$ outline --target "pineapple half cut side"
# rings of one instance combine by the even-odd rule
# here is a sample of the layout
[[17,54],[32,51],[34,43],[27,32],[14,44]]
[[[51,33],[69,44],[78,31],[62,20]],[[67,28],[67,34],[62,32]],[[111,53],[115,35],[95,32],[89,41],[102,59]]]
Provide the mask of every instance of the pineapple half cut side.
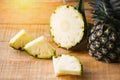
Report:
[[30,42],[25,45],[24,50],[29,54],[37,58],[53,58],[51,57],[55,55],[55,50],[47,41],[44,37],[45,36],[42,36]]
[[74,46],[78,44],[76,43],[80,43],[83,37],[84,33],[84,22],[82,14],[78,12],[79,11],[72,6],[64,5],[63,6],[59,6],[51,16],[50,21],[50,26],[51,26],[50,30],[52,37],[53,35],[53,40],[61,47],[68,49],[73,47]]
[[53,59],[53,63],[54,71],[56,76],[65,75],[76,75],[81,76],[82,75],[82,71],[83,71],[82,65],[78,59],[74,56],[62,54],[61,56],[56,56],[58,57],[54,56]]

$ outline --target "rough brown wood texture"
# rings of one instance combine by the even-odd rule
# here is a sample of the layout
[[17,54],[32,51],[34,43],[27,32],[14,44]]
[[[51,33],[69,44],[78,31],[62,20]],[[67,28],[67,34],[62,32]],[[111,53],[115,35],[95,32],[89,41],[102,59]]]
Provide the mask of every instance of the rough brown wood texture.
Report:
[[[60,0],[34,0],[33,2],[29,2],[29,4],[25,2],[21,2],[20,0],[0,0],[0,80],[120,80],[120,63],[109,64],[100,62],[97,61],[90,56],[89,55],[86,49],[82,47],[80,47],[80,51],[75,52],[73,51],[69,51],[58,47],[52,40],[50,36],[49,28],[49,19],[51,14],[58,5],[62,4],[62,1]],[[73,55],[79,58],[83,65],[83,76],[80,77],[76,76],[64,76],[56,77],[54,74],[53,66],[51,58],[50,60],[41,59],[37,59],[27,54],[23,51],[19,51],[14,49],[10,47],[8,43],[11,38],[21,29],[25,29],[27,31],[36,38],[42,35],[44,35],[46,39],[47,37],[48,42],[56,48],[56,52],[57,54],[61,54],[64,53]],[[88,22],[92,22],[90,16],[91,16],[89,10],[91,9],[87,2],[90,0],[86,0],[85,5],[86,13]],[[77,0],[67,0],[68,2],[68,4],[76,5],[77,4]],[[86,45],[88,44],[84,44],[82,45]],[[29,1],[31,0],[27,0]]]

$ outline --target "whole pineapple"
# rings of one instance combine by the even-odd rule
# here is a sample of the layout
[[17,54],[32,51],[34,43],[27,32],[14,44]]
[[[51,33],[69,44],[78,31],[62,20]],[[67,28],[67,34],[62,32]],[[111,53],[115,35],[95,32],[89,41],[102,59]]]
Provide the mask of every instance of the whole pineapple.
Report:
[[[119,15],[117,18],[117,15],[120,11],[118,10],[120,6],[115,4],[120,3],[120,1],[118,0],[93,0],[93,3],[92,1],[91,5],[93,8],[92,15],[93,13],[94,22],[94,26],[91,30],[89,38],[89,44],[88,46],[89,50],[89,54],[97,59],[97,60],[106,62],[108,63],[113,62],[117,62],[120,56],[120,31],[119,27],[120,23]],[[115,14],[115,9],[118,12],[116,13]],[[114,2],[114,4],[111,4],[111,2]]]

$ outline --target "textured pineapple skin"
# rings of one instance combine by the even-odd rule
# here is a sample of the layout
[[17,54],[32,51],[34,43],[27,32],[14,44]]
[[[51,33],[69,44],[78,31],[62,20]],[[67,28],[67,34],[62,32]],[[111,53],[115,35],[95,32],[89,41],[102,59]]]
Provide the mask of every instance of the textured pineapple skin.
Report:
[[120,50],[120,47],[117,46],[118,42],[119,44],[118,39],[119,41],[118,37],[119,37],[115,29],[110,28],[112,27],[107,27],[107,25],[106,25],[102,23],[102,24],[95,25],[91,30],[91,32],[89,38],[89,44],[88,46],[89,50],[89,54],[95,58],[97,60],[109,63],[113,62],[117,62],[119,58],[120,53],[119,52],[117,48],[119,48]]

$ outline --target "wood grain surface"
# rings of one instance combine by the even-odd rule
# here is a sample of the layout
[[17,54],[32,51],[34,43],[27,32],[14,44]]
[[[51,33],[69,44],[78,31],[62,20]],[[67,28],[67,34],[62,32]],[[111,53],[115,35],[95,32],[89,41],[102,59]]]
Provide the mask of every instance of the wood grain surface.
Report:
[[[51,14],[57,6],[62,4],[62,0],[33,0],[35,1],[27,0],[30,1],[29,4],[26,2],[21,2],[22,0],[17,2],[17,0],[0,0],[0,80],[120,80],[120,63],[114,63],[110,64],[104,63],[97,61],[89,55],[87,49],[86,51],[86,47],[87,43],[83,43],[79,49],[79,51],[72,51],[63,49],[57,46],[52,40],[49,30],[50,28],[49,23],[49,19]],[[32,35],[36,38],[42,35],[46,36],[45,37],[52,46],[55,47],[57,55],[60,54],[70,54],[75,56],[78,58],[79,58],[83,65],[83,74],[81,77],[77,76],[61,76],[57,77],[54,75],[54,71],[52,61],[52,59],[47,60],[43,59],[37,59],[27,54],[26,52],[22,51],[16,50],[10,47],[8,43],[11,38],[21,29],[25,29],[28,33]],[[91,9],[87,2],[90,0],[85,0],[85,7],[86,11],[87,19],[88,22],[92,22],[91,19],[90,9]],[[67,4],[74,5],[78,4],[78,0],[67,0]]]

